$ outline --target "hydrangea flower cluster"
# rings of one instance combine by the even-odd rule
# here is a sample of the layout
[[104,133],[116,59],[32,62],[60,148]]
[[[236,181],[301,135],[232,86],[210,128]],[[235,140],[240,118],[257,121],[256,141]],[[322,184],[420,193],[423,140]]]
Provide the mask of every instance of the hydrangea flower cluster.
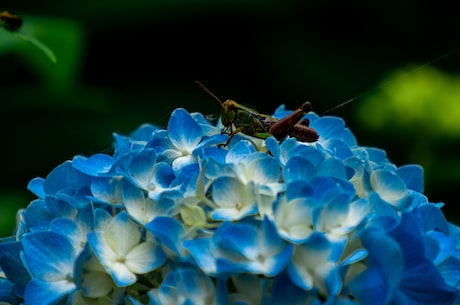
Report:
[[[16,235],[0,240],[0,304],[94,304],[207,305],[305,304],[309,305],[450,304],[460,303],[460,229],[446,220],[441,210],[442,203],[430,203],[423,194],[423,169],[415,164],[397,167],[388,160],[383,150],[358,146],[353,135],[340,118],[318,116],[311,112],[306,116],[320,136],[316,143],[302,143],[291,137],[279,142],[272,137],[262,140],[236,134],[227,146],[228,135],[222,134],[222,128],[211,124],[200,114],[177,108],[171,116],[166,130],[150,125],[142,125],[129,136],[115,134],[114,155],[98,154],[89,157],[77,156],[55,168],[46,178],[34,178],[27,187],[38,197],[26,209],[19,211]],[[274,117],[282,117],[290,113],[280,106]]]

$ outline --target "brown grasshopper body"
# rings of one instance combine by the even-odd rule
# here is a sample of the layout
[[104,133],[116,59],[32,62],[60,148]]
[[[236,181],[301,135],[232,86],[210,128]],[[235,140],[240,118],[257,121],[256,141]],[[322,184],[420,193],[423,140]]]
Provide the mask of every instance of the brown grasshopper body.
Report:
[[309,127],[309,119],[302,120],[303,116],[311,110],[312,106],[310,102],[306,102],[292,113],[280,119],[276,119],[271,116],[259,113],[253,109],[249,108],[229,99],[223,102],[205,87],[201,83],[196,82],[201,88],[220,103],[222,107],[221,120],[225,128],[224,130],[230,137],[226,144],[230,143],[229,142],[236,133],[241,132],[247,135],[263,139],[273,136],[280,141],[287,136],[295,137],[298,141],[305,142],[315,142],[320,137],[314,129]]

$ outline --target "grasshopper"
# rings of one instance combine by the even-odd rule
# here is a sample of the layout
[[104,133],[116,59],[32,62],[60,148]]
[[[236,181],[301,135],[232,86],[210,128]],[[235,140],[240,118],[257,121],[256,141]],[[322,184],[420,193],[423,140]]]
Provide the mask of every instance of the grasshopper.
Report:
[[305,142],[314,142],[320,137],[314,129],[309,127],[309,120],[301,118],[312,109],[312,105],[309,101],[304,103],[292,113],[280,119],[276,119],[271,116],[259,113],[255,110],[245,106],[241,105],[234,101],[229,99],[223,102],[215,95],[203,85],[200,82],[196,81],[199,87],[213,98],[219,102],[222,108],[221,119],[224,129],[224,133],[228,134],[229,138],[224,145],[228,144],[235,134],[241,132],[247,135],[262,139],[274,136],[278,141],[282,141],[287,136],[295,137],[298,141]]
[[3,11],[1,12],[0,13],[0,20],[3,24],[3,26],[6,30],[11,31],[15,31],[19,29],[22,25],[23,21],[21,17],[18,15],[12,12],[8,11]]

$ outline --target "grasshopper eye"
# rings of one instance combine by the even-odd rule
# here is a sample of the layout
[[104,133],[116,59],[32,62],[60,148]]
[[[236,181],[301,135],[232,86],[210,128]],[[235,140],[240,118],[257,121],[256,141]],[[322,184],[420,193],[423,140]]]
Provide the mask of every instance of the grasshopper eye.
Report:
[[12,12],[6,11],[2,11],[4,12],[0,12],[0,20],[2,21],[2,25],[6,30],[11,31],[15,31],[19,29],[22,25],[23,22],[22,17]]

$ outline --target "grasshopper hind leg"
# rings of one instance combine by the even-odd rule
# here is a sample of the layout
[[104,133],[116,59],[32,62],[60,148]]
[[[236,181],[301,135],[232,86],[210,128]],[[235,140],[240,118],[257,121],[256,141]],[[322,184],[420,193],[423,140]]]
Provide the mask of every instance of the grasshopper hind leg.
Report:
[[303,119],[297,124],[299,124],[303,126],[309,127],[310,125],[310,120],[307,118]]

